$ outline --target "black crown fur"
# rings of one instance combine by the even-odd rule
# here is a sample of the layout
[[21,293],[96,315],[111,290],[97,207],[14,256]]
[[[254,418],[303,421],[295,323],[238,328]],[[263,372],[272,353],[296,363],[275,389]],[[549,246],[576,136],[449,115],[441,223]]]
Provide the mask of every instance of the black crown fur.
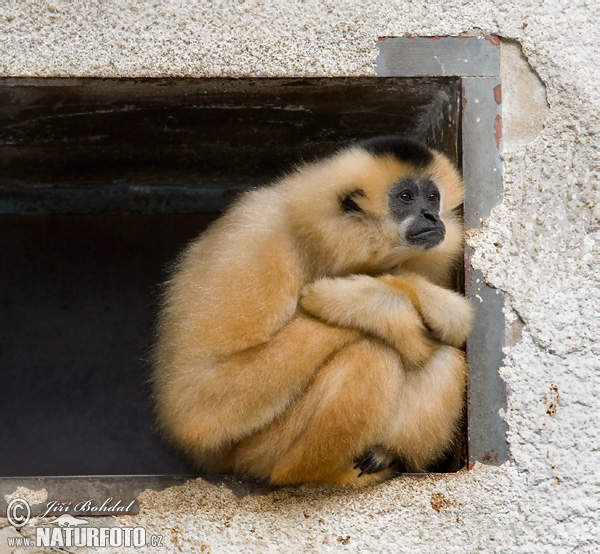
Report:
[[430,149],[426,146],[416,141],[393,135],[388,135],[368,139],[357,143],[357,146],[376,156],[392,155],[400,161],[410,163],[417,168],[425,167],[432,163],[433,159],[433,155]]

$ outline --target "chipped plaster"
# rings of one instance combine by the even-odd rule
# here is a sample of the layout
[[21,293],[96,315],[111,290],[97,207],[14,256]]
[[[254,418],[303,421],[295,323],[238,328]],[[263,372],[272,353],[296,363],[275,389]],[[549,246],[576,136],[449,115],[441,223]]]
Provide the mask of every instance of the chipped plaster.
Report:
[[[422,479],[399,479],[362,491],[340,491],[318,488],[283,489],[266,496],[235,497],[230,491],[200,479],[170,490],[141,494],[141,515],[114,521],[120,524],[133,521],[167,537],[165,552],[237,552],[242,551],[347,552],[560,552],[597,553],[600,549],[600,431],[598,426],[600,381],[598,250],[599,221],[598,84],[597,8],[589,0],[484,0],[480,2],[453,0],[310,2],[156,2],[152,4],[125,2],[5,2],[0,9],[0,76],[196,76],[374,76],[377,36],[418,35],[453,35],[474,29],[511,39],[503,44],[505,116],[504,125],[504,201],[467,240],[477,250],[473,261],[492,285],[505,291],[508,344],[501,375],[509,387],[506,417],[513,461],[498,468],[477,465],[473,471]],[[4,522],[0,540],[13,531]]]

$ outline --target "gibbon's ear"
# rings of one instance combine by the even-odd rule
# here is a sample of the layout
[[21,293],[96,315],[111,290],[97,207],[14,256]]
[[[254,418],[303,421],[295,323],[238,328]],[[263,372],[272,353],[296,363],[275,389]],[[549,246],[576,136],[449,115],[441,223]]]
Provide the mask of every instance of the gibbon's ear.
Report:
[[349,193],[341,195],[339,199],[340,209],[341,207],[342,212],[349,214],[360,214],[365,213],[365,210],[361,207],[359,203],[361,198],[366,198],[366,193],[361,189],[355,189]]

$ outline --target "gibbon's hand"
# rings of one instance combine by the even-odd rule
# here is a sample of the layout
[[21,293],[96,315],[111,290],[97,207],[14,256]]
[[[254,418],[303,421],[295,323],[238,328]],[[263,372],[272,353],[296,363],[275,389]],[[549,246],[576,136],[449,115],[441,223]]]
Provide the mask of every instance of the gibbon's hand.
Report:
[[[472,328],[474,316],[474,311],[468,300],[459,294],[437,286],[438,290],[434,295],[426,295],[421,302],[421,313],[427,326],[440,341],[451,346],[460,347],[464,344]],[[437,294],[443,301],[436,299]]]
[[403,292],[409,297],[420,314],[425,324],[437,339],[446,344],[456,347],[460,347],[464,344],[473,324],[474,314],[473,308],[468,300],[460,294],[434,284],[422,276],[415,274],[388,276],[380,277],[381,281],[389,285],[394,289]]

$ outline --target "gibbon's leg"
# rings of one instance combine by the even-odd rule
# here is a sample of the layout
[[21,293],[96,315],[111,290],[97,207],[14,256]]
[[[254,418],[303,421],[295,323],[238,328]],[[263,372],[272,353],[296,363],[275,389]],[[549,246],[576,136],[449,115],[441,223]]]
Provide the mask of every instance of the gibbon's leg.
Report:
[[219,449],[260,429],[276,418],[305,387],[315,372],[332,354],[359,337],[361,333],[355,330],[335,327],[305,315],[296,315],[267,342],[218,360],[191,358],[158,381],[157,406],[164,429],[174,442],[197,460],[202,460],[205,453],[210,458],[211,451],[218,457]]
[[397,399],[401,392],[404,376],[398,356],[391,348],[378,339],[364,338],[348,345],[334,355],[318,372],[306,390],[280,418],[253,436],[239,443],[233,453],[235,471],[268,478],[275,484],[291,484],[307,482],[325,482],[343,485],[350,484],[362,485],[380,481],[390,475],[384,466],[378,473],[365,473],[359,478],[360,469],[355,469],[356,459],[385,437],[390,421],[395,416]]
[[442,345],[436,351],[424,368],[406,372],[401,392],[398,398],[395,416],[389,420],[387,439],[380,442],[386,449],[399,454],[406,471],[415,472],[427,471],[433,462],[437,461],[452,442],[462,415],[464,403],[464,394],[468,369],[463,353],[454,347]]
[[[326,279],[314,283],[306,288],[301,299],[302,306],[312,314],[332,323],[359,328],[377,335],[396,348],[402,362],[415,355],[410,339],[415,336],[415,329],[411,330],[411,325],[416,325],[416,337],[425,332],[418,324],[422,319],[413,304],[419,307],[430,327],[435,328],[437,319],[439,332],[459,343],[462,333],[467,333],[471,322],[472,312],[467,300],[427,281],[414,283],[401,277],[383,277],[378,279],[365,276],[357,276],[352,278]],[[403,363],[404,378],[395,414],[389,418],[390,426],[386,433],[388,440],[374,441],[371,446],[380,444],[384,450],[398,453],[407,471],[425,471],[430,463],[434,462],[451,443],[463,410],[465,385],[468,368],[463,355],[458,349],[424,339],[430,355],[419,364]],[[463,329],[453,334],[444,317],[461,325]],[[450,311],[454,302],[458,316]],[[393,281],[394,286],[388,285],[387,280]],[[426,298],[418,298],[426,294],[431,294]],[[384,463],[379,455],[379,463]]]
[[307,312],[331,324],[351,328],[355,328],[374,335],[384,340],[396,349],[406,367],[422,367],[432,355],[437,345],[430,337],[421,317],[408,296],[398,289],[392,287],[376,278],[364,275],[343,278],[321,279],[306,286],[301,293],[300,304]]

